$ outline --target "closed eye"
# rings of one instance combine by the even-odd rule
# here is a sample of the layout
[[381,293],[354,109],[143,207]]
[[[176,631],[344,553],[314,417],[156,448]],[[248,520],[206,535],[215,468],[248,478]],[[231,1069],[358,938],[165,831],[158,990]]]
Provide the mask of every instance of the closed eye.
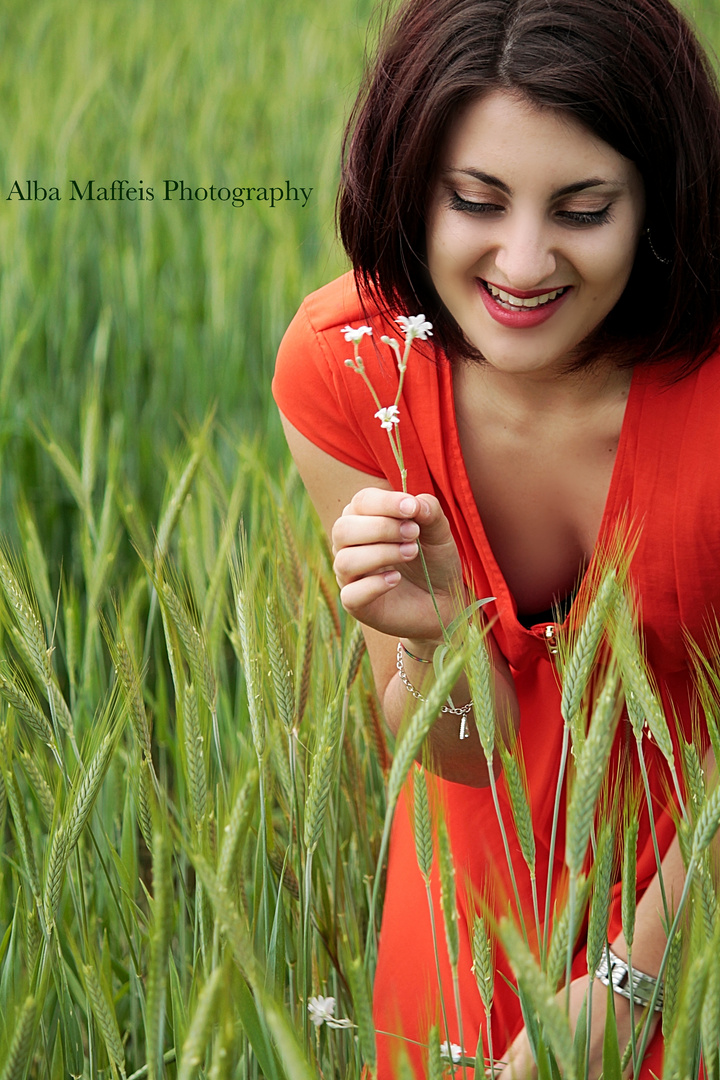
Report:
[[599,211],[558,211],[557,216],[564,222],[572,226],[580,227],[585,226],[602,225],[610,220],[612,203],[610,203]]
[[450,208],[462,212],[475,214],[492,213],[501,212],[504,208],[500,205],[487,202],[478,202],[462,198],[457,192],[453,192],[450,197],[449,204]]

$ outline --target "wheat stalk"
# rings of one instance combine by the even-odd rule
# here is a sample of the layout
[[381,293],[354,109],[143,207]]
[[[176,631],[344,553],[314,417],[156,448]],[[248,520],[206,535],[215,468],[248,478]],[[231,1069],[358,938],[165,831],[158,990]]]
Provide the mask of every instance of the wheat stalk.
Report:
[[46,924],[49,928],[54,925],[54,918],[59,903],[66,860],[66,835],[60,824],[54,831],[50,845],[46,872],[43,905]]
[[0,1080],[22,1080],[32,1048],[32,1034],[34,1025],[36,1009],[36,1003],[34,997],[27,997],[22,1006],[16,1024],[6,1061],[0,1076]]
[[93,1013],[104,1040],[108,1056],[124,1077],[126,1072],[125,1067],[125,1054],[119,1030],[114,1008],[108,999],[101,985],[100,980],[93,966],[87,964],[82,967],[83,979]]
[[64,817],[64,826],[66,833],[66,858],[70,854],[85,827],[106,774],[115,748],[116,732],[108,732],[103,738],[95,754],[75,791],[70,805]]
[[19,789],[11,763],[4,772],[5,787],[15,827],[16,834],[28,880],[34,896],[39,902],[41,897],[41,891],[39,878],[32,840],[23,799]]
[[227,980],[224,967],[218,965],[210,974],[201,991],[182,1048],[176,1080],[190,1080],[197,1069],[201,1066],[214,1025],[217,1021],[217,1006],[222,989]]
[[252,611],[247,591],[238,583],[236,589],[235,606],[241,653],[241,660],[246,687],[248,708],[253,742],[258,759],[262,763],[267,747],[264,710],[259,705],[261,694],[257,676],[258,663]]
[[444,1069],[441,1054],[441,1048],[439,1031],[437,1025],[433,1025],[428,1036],[428,1063],[427,1074],[428,1080],[443,1080],[444,1074]]
[[16,673],[15,680],[10,678],[0,672],[0,693],[6,702],[14,708],[22,719],[35,734],[47,745],[51,747],[55,747],[55,738],[50,723],[38,703],[29,687],[22,685],[24,681],[20,673]]
[[565,723],[572,724],[579,709],[595,660],[609,610],[617,589],[617,576],[615,570],[610,569],[603,580],[585,618],[572,651],[564,667],[561,703],[561,713]]
[[492,760],[495,743],[495,711],[492,668],[490,657],[481,632],[475,624],[471,624],[468,629],[466,670],[473,704],[473,711],[481,744],[488,762]]
[[499,925],[500,938],[520,985],[533,1007],[550,1047],[555,1055],[565,1080],[576,1080],[576,1065],[571,1032],[568,1019],[556,999],[553,985],[538,966],[520,933],[509,919],[504,918]]
[[485,1012],[488,1018],[492,1009],[494,990],[494,969],[491,944],[488,935],[484,918],[475,915],[473,923],[472,938],[473,970]]
[[676,1024],[665,1049],[663,1069],[663,1080],[683,1080],[687,1075],[687,1066],[692,1057],[694,1046],[698,1035],[701,1012],[708,972],[708,954],[704,953],[696,957],[690,966],[683,990],[681,1001],[682,1006],[678,1011]]
[[603,687],[595,705],[587,738],[579,756],[576,775],[567,813],[566,846],[566,863],[572,875],[579,874],[583,862],[591,827],[595,807],[606,771],[606,766],[613,740],[618,713],[617,701],[618,679],[617,669],[613,666],[607,673]]
[[265,612],[266,638],[268,656],[270,661],[270,671],[274,695],[279,717],[287,734],[291,734],[294,723],[294,700],[293,677],[282,643],[278,622],[277,605],[274,597],[269,597]]
[[354,957],[349,964],[348,976],[353,1002],[353,1011],[358,1029],[360,1045],[365,1065],[371,1070],[375,1068],[376,1062],[376,1042],[375,1027],[373,1019],[370,990],[367,977],[360,957]]
[[169,838],[163,830],[157,828],[153,834],[153,913],[151,933],[145,1020],[148,1073],[150,1080],[160,1080],[162,1073],[162,1059],[165,1023],[165,1001],[171,933],[173,896]]
[[634,937],[636,907],[637,844],[638,840],[639,822],[637,814],[626,816],[623,831],[624,838],[622,884],[621,897],[622,928],[628,949],[632,948]]
[[446,823],[441,816],[438,825],[438,855],[441,895],[440,893],[448,952],[451,967],[455,968],[459,961],[459,941],[458,918],[455,881],[455,870]]
[[312,615],[312,608],[308,598],[305,603],[297,645],[297,661],[296,670],[300,670],[300,678],[296,684],[296,699],[295,704],[296,723],[298,727],[303,718],[307,704],[310,682],[314,642],[314,623]]
[[128,646],[125,634],[119,619],[117,636],[114,641],[108,629],[105,635],[109,646],[125,702],[127,706],[130,720],[135,736],[143,754],[151,763],[152,759],[151,732],[143,698],[141,677],[134,658]]
[[314,852],[321,837],[325,815],[332,787],[334,774],[339,757],[342,712],[337,697],[325,710],[316,748],[313,757],[305,809],[304,834],[305,849],[310,853]]
[[8,606],[16,621],[23,638],[34,673],[39,682],[44,686],[52,682],[53,674],[49,659],[44,631],[36,605],[28,587],[22,580],[22,570],[5,545],[0,543],[0,581]]
[[52,821],[55,809],[55,798],[37,763],[32,755],[22,750],[19,755],[22,766],[35,793],[48,823]]
[[[720,1047],[718,1041],[720,1029],[720,950],[718,950],[718,924],[716,921],[714,938],[710,947],[708,959],[708,975],[701,1015],[701,1029],[702,1051],[707,1076],[717,1075],[718,1061]],[[666,979],[666,984],[669,977],[669,970]]]
[[535,879],[536,847],[526,781],[517,756],[520,752],[519,745],[513,748],[513,753],[509,752],[502,742],[498,742],[498,747],[515,826],[522,853],[532,879]]
[[674,775],[674,754],[672,740],[663,709],[658,696],[652,687],[645,663],[627,596],[621,589],[616,593],[611,624],[611,638],[615,656],[619,665],[625,692],[628,715],[635,730],[636,738],[641,734],[643,725],[647,724],[649,731],[666,759]]
[[556,989],[565,971],[568,952],[576,942],[589,893],[589,881],[584,874],[580,873],[577,878],[573,918],[573,934],[570,930],[571,905],[568,901],[554,920],[553,929],[547,959],[547,982]]
[[667,1040],[673,1030],[677,1014],[682,963],[683,939],[683,928],[678,928],[670,943],[669,952],[664,983],[664,991],[662,1021],[662,1029],[663,1037]]
[[691,819],[696,819],[705,798],[705,785],[697,748],[693,743],[688,743],[683,740],[681,746],[685,771],[685,777],[691,812]]
[[191,671],[193,680],[209,710],[214,713],[217,703],[217,684],[210,661],[204,636],[191,616],[186,603],[166,579],[156,580],[156,586],[160,599],[176,629]]
[[206,452],[205,442],[212,420],[212,414],[206,420],[203,427],[196,440],[196,447],[192,452],[178,482],[170,495],[158,527],[154,555],[155,566],[161,565],[167,555],[170,539],[177,523],[183,506],[188,495],[198,469]]
[[614,821],[605,819],[600,829],[598,840],[588,926],[587,949],[587,963],[588,973],[592,979],[599,965],[607,943],[614,861]]
[[204,738],[200,729],[197,698],[193,684],[186,683],[182,697],[183,739],[182,750],[188,781],[193,818],[198,835],[204,830],[207,808],[207,783],[206,768],[203,750]]
[[431,821],[429,808],[427,786],[424,769],[417,763],[414,770],[413,797],[414,823],[414,831],[417,863],[427,886],[429,882],[433,860],[433,842]]
[[702,852],[706,850],[716,833],[720,824],[720,784],[705,800],[698,816],[695,828],[692,835],[691,859],[696,860]]

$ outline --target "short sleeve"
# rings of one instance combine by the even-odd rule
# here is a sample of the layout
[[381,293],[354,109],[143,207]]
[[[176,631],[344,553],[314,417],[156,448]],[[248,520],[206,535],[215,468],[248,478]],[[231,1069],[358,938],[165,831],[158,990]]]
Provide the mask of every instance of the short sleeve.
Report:
[[303,303],[284,336],[278,353],[272,387],[273,396],[280,411],[293,426],[320,449],[353,468],[373,476],[384,476],[384,470],[357,420],[353,399],[351,378],[356,378],[345,366],[342,351],[352,347],[345,343],[337,319],[333,327],[318,326],[316,297],[321,294],[315,294]]

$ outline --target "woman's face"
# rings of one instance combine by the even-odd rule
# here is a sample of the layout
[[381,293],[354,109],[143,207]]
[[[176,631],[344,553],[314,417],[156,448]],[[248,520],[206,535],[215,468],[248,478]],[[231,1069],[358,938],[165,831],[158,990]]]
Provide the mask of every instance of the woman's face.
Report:
[[463,109],[450,128],[430,206],[427,227],[427,255],[430,274],[438,294],[467,337],[493,367],[510,373],[541,374],[562,372],[577,346],[603,321],[622,294],[633,265],[645,213],[643,182],[635,166],[566,113],[538,107],[511,92],[495,91]]

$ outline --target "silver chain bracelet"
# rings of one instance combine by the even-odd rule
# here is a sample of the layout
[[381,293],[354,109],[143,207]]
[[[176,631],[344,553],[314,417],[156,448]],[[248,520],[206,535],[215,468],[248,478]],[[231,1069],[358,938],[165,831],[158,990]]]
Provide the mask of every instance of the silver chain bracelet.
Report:
[[[595,977],[606,986],[611,986],[616,993],[630,1000],[632,986],[632,1001],[641,1008],[645,1008],[650,1005],[655,991],[657,980],[622,961],[609,947],[602,954],[601,960],[595,973]],[[655,1011],[662,1011],[663,1005],[664,988],[661,981],[655,1006]]]
[[[467,723],[467,718],[473,707],[474,703],[470,702],[458,708],[449,705],[441,707],[441,713],[455,715],[461,717],[459,736],[460,739],[470,738]],[[396,660],[396,664],[400,679],[408,691],[417,699],[421,701],[425,700],[422,694],[417,690],[408,677],[404,667],[402,642],[398,641]]]

